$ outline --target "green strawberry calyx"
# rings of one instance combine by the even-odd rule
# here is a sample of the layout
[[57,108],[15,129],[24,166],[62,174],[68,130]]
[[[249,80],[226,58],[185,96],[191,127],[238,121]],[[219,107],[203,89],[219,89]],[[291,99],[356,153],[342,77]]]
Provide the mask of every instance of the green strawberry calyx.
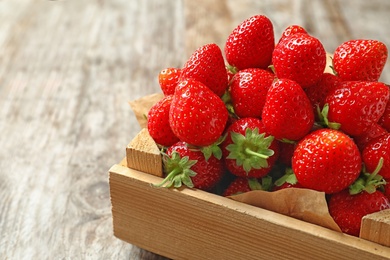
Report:
[[340,123],[334,122],[329,122],[328,117],[329,109],[329,105],[327,104],[325,104],[321,111],[320,107],[317,103],[316,108],[319,120],[319,122],[317,122],[320,126],[327,127],[336,130],[340,129],[341,125]]
[[272,185],[272,177],[271,177],[267,175],[261,178],[261,182],[256,178],[248,178],[248,184],[251,191],[258,190],[268,191],[271,189]]
[[192,166],[197,163],[197,160],[190,160],[188,156],[181,157],[178,152],[174,151],[170,156],[164,153],[162,153],[163,156],[164,170],[167,174],[163,181],[159,184],[155,184],[152,186],[159,187],[165,187],[169,188],[173,186],[176,188],[180,188],[183,184],[189,188],[193,188],[194,186],[191,177],[197,176],[195,175],[198,174],[191,169]]
[[358,179],[352,184],[349,187],[349,193],[352,195],[358,194],[363,191],[365,191],[369,193],[374,193],[377,189],[379,187],[386,184],[385,180],[382,176],[378,174],[381,169],[382,168],[384,160],[382,156],[379,161],[375,170],[371,173],[366,172],[365,167],[363,167],[362,173]]
[[269,148],[274,138],[273,136],[265,137],[265,133],[259,134],[258,128],[253,129],[247,128],[245,134],[245,136],[239,133],[231,132],[231,136],[233,143],[228,145],[226,149],[230,152],[226,159],[232,159],[236,160],[237,166],[242,166],[244,170],[248,173],[252,169],[259,169],[268,167],[268,163],[267,159],[274,154],[273,150]]
[[283,185],[285,183],[293,184],[293,185],[297,184],[297,180],[296,176],[291,168],[286,168],[285,173],[285,174],[275,181],[274,184],[279,187]]
[[200,147],[187,144],[188,148],[193,151],[200,151],[202,152],[204,156],[206,161],[208,161],[211,156],[213,156],[219,160],[222,158],[222,151],[220,147],[220,144],[225,140],[226,136],[226,134],[218,138],[218,140],[214,143],[208,146]]

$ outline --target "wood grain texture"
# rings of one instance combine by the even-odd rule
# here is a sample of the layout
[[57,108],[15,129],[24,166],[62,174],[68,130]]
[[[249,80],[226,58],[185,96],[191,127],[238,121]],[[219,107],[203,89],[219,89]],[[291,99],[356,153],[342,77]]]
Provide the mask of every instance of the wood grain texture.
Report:
[[163,179],[115,164],[110,170],[110,188],[115,235],[121,239],[174,259],[232,259],[324,259],[328,260],[357,259],[387,259],[390,255],[390,248],[369,241],[346,235],[312,224],[236,201],[195,189],[170,189],[152,187],[150,183],[159,183]]
[[[330,0],[268,0],[218,1],[162,0],[128,1],[122,0],[48,1],[21,0],[0,2],[0,213],[0,257],[9,259],[164,259],[158,256],[121,241],[113,236],[107,170],[125,156],[125,145],[141,130],[127,102],[158,91],[157,73],[167,66],[180,67],[195,49],[205,42],[215,42],[222,47],[227,36],[236,25],[253,14],[264,13],[273,20],[276,37],[290,24],[302,24],[312,34],[322,40],[327,50],[331,53],[342,42],[351,38],[371,38],[381,40],[389,46],[390,2],[385,0],[356,0],[352,1]],[[390,67],[388,63],[380,80],[390,83]]]

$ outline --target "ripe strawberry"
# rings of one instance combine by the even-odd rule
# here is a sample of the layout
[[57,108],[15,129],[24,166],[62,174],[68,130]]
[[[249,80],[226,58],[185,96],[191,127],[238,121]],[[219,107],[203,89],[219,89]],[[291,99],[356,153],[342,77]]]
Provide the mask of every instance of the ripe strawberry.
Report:
[[280,150],[278,161],[286,166],[291,166],[292,160],[292,158],[296,145],[295,143],[285,142],[280,142],[279,145],[279,152]]
[[388,179],[387,178],[386,183],[384,186],[384,194],[389,200],[390,202],[390,179]]
[[350,81],[339,83],[339,86],[328,94],[325,102],[329,105],[328,118],[328,122],[336,122],[341,124],[340,130],[341,130],[352,136],[358,136],[368,131],[373,124],[378,122],[385,110],[386,105],[389,99],[389,89],[385,84],[378,82]]
[[292,162],[292,168],[298,181],[304,187],[324,192],[329,194],[338,192],[346,188],[358,178],[361,168],[361,157],[358,148],[351,138],[342,132],[333,129],[323,128],[315,131],[307,135],[298,143],[293,155]]
[[292,35],[291,35],[279,43],[275,48],[272,57],[272,61],[275,71],[276,76],[280,79],[285,78],[295,81],[302,86],[303,89],[317,83],[320,79],[324,71],[326,64],[326,52],[321,42],[316,38],[304,33],[297,33]]
[[239,117],[261,117],[262,112],[268,90],[272,84],[274,79],[274,75],[266,70],[254,68],[242,70],[235,74],[231,83],[230,87],[230,91],[231,99],[235,114]]
[[202,83],[212,90],[217,96],[221,97],[225,92],[227,88],[228,84],[228,77],[224,61],[221,50],[217,44],[211,43],[200,47],[193,53],[183,67],[181,73],[180,80],[193,79]]
[[226,138],[222,144],[222,150],[226,168],[233,174],[239,177],[254,178],[259,178],[268,174],[276,161],[279,153],[279,149],[277,141],[271,136],[265,133],[263,124],[258,118],[242,118],[234,122],[227,130],[227,134]]
[[374,123],[366,132],[361,135],[357,136],[354,137],[354,140],[358,147],[361,152],[367,144],[372,140],[383,135],[387,134],[388,132],[378,124],[376,123]]
[[180,140],[174,135],[171,129],[169,122],[169,112],[173,97],[173,95],[168,95],[152,106],[148,113],[147,120],[147,127],[150,135],[154,140],[158,144],[164,146],[169,146],[175,143]]
[[169,95],[173,95],[176,87],[179,81],[179,78],[181,73],[181,69],[175,68],[166,68],[161,71],[158,76],[159,84],[162,91],[165,96]]
[[365,191],[355,195],[351,195],[347,189],[338,193],[331,195],[328,207],[330,214],[343,232],[355,236],[359,236],[361,223],[362,218],[366,215],[386,209],[390,208],[390,203],[388,198],[386,198],[384,194],[379,191],[376,191],[371,194]]
[[214,187],[222,178],[224,171],[223,162],[212,156],[207,160],[205,158],[202,152],[198,150],[190,149],[186,143],[181,141],[168,148],[167,153],[163,156],[164,166],[164,171],[167,175],[165,179],[161,183],[156,185],[157,186],[171,187],[172,185],[176,188],[182,187],[182,184],[190,188],[196,188],[208,191]]
[[224,130],[228,118],[228,114],[225,105],[221,99],[207,87],[201,83],[194,80],[184,80],[179,83],[176,89],[172,102],[169,114],[170,125],[173,132],[180,140],[195,146],[208,146],[216,142],[220,137]]
[[290,36],[291,35],[298,33],[306,33],[307,35],[307,31],[302,27],[298,25],[290,25],[284,30],[278,43],[279,43]]
[[344,81],[378,81],[379,78],[387,60],[388,52],[386,45],[379,41],[362,39],[363,40],[350,40],[342,44],[335,50],[333,60],[333,67],[339,77]]
[[380,119],[378,123],[385,129],[389,132],[390,132],[390,100],[387,104],[385,111]]
[[365,146],[362,152],[362,158],[368,172],[372,172],[377,166],[381,157],[383,158],[383,165],[378,174],[382,176],[382,177],[386,179],[390,179],[390,133],[387,133],[372,140]]
[[270,187],[272,183],[272,179],[271,178],[266,176],[266,177],[262,178],[261,183],[260,183],[258,179],[254,178],[249,178],[239,177],[235,178],[225,190],[223,194],[223,196],[230,196],[239,194],[247,192],[254,190],[268,190]]
[[[223,193],[223,196],[227,197],[228,196],[239,194],[251,191],[250,184],[249,186],[249,181],[250,179],[243,177],[238,177],[234,179],[225,190]],[[253,179],[256,180],[258,179]]]
[[304,91],[296,82],[288,79],[279,79],[272,84],[268,91],[262,114],[262,118],[266,131],[277,139],[299,140],[305,136],[312,128],[314,121],[314,115],[311,104]]
[[311,102],[313,109],[313,111],[316,117],[318,116],[318,108],[321,112],[325,104],[325,100],[329,92],[333,90],[339,86],[340,80],[338,77],[333,74],[327,73],[323,73],[319,81],[315,84],[304,89],[307,95],[307,96]]
[[228,37],[225,46],[225,56],[228,63],[240,70],[248,68],[259,68],[266,69],[271,64],[272,54],[275,42],[272,22],[264,15],[256,15],[247,19],[237,26]]

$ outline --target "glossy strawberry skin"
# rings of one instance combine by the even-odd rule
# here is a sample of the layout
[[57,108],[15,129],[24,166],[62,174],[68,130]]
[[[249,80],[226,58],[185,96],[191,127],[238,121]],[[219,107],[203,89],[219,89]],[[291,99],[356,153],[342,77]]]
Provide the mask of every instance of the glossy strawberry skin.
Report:
[[384,194],[379,191],[370,194],[364,191],[358,194],[354,195],[350,195],[348,190],[344,190],[340,192],[332,195],[328,204],[330,214],[343,232],[355,236],[359,236],[361,223],[362,218],[366,215],[386,209],[390,209],[390,203],[388,199]]
[[389,132],[390,132],[390,100],[387,104],[385,111],[380,119],[378,123],[385,129]]
[[221,50],[218,45],[214,43],[210,43],[202,46],[195,51],[186,62],[181,70],[180,80],[193,79],[202,83],[212,90],[216,95],[221,97],[225,92],[227,88],[228,84],[228,77],[224,60]]
[[341,124],[341,130],[352,136],[357,136],[366,132],[375,123],[377,123],[385,111],[386,105],[389,99],[389,89],[385,84],[378,82],[352,81],[347,81],[339,84],[339,86],[328,94],[325,102],[329,105],[329,111],[328,116],[329,122],[336,122]]
[[174,144],[167,149],[167,154],[170,155],[175,151],[179,153],[181,157],[189,156],[189,160],[194,160],[198,161],[190,168],[197,173],[194,177],[191,177],[194,187],[203,190],[209,190],[213,188],[221,179],[224,173],[224,169],[223,162],[212,156],[206,161],[204,156],[202,152],[198,150],[190,149],[185,142],[180,141]]
[[358,178],[361,168],[361,156],[357,146],[351,138],[340,131],[324,128],[312,132],[305,137],[298,143],[293,155],[292,162],[292,168],[298,181],[302,186],[329,194],[338,192],[346,188]]
[[333,66],[338,76],[344,81],[378,81],[385,65],[387,59],[388,53],[386,45],[379,41],[362,39],[363,40],[351,40],[343,43],[335,50],[333,60]]
[[312,106],[303,89],[294,81],[286,79],[279,79],[274,82],[268,91],[262,114],[262,118],[266,131],[277,139],[299,140],[305,136],[311,129],[314,123],[314,115]]
[[147,122],[147,127],[150,135],[154,140],[158,144],[164,146],[169,146],[175,143],[180,140],[174,135],[171,129],[169,122],[169,112],[173,97],[173,95],[168,95],[152,106],[148,113]]
[[296,143],[280,142],[279,147],[280,154],[279,155],[278,161],[286,166],[291,166],[293,153],[296,147]]
[[325,104],[325,100],[328,94],[332,91],[337,88],[340,82],[341,82],[339,78],[333,74],[329,73],[323,73],[319,81],[315,84],[304,89],[312,105],[314,114],[317,116],[317,106],[319,107],[320,111],[321,111]]
[[272,63],[274,67],[276,76],[280,79],[284,78],[296,81],[300,85],[305,88],[317,83],[324,71],[326,64],[326,52],[321,42],[316,38],[304,33],[296,33],[286,38],[275,47],[272,57]]
[[386,184],[384,186],[384,194],[389,200],[390,202],[390,178],[388,179],[386,179]]
[[254,68],[242,70],[236,73],[230,85],[230,93],[233,106],[235,114],[239,117],[261,117],[262,111],[265,101],[267,93],[269,88],[272,84],[274,79],[274,75],[266,70]]
[[251,189],[248,182],[248,179],[244,177],[237,177],[237,178],[233,180],[230,184],[225,190],[223,194],[224,197],[233,195],[247,192],[251,191]]
[[250,68],[259,68],[266,69],[271,64],[272,54],[275,42],[272,22],[264,15],[256,15],[247,19],[237,26],[228,37],[226,42],[224,51],[227,62],[232,66],[236,67],[239,70]]
[[[227,135],[224,142],[222,144],[222,148],[223,156],[226,168],[233,174],[238,177],[253,178],[259,178],[264,176],[268,174],[275,163],[279,155],[279,145],[276,139],[273,141],[270,147],[274,152],[274,155],[267,159],[268,163],[268,167],[259,169],[251,169],[248,173],[244,170],[242,166],[237,165],[236,161],[232,159],[227,159],[229,152],[226,147],[234,142],[231,137],[231,132],[239,133],[244,135],[247,128],[253,129],[258,128],[260,133],[265,133],[265,129],[263,124],[260,119],[256,118],[243,118],[234,122],[226,131]],[[269,137],[269,134],[264,135]]]
[[374,123],[366,132],[361,135],[357,136],[354,137],[354,140],[358,147],[361,152],[369,142],[379,137],[388,133],[387,131],[378,124],[376,123]]
[[179,81],[179,80],[181,73],[181,69],[177,68],[167,68],[162,70],[159,74],[158,78],[160,87],[162,91],[165,96],[169,95],[173,95],[176,87]]
[[307,31],[302,27],[298,25],[291,25],[287,27],[283,32],[280,39],[279,38],[279,43],[290,36],[291,35],[298,33],[303,33],[307,34]]
[[376,168],[378,164],[381,157],[384,159],[382,169],[377,173],[386,179],[390,179],[390,133],[387,133],[374,139],[367,143],[362,152],[362,158],[368,172],[372,173]]
[[218,140],[223,133],[228,117],[228,113],[224,103],[220,98],[207,87],[201,83],[194,80],[185,80],[180,82],[176,89],[172,102],[169,114],[169,120],[172,131],[180,140],[195,146],[207,146],[212,144]]

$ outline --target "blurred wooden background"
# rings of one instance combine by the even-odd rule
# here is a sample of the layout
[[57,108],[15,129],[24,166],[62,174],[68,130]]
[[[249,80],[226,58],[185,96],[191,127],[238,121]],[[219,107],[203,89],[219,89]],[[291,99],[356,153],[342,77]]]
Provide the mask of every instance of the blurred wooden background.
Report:
[[[287,25],[299,24],[322,41],[327,51],[333,52],[338,45],[347,40],[357,38],[378,39],[390,47],[390,1],[382,0],[322,0],[247,0],[243,1],[223,0],[219,1],[161,0],[129,1],[121,0],[50,1],[48,0],[0,1],[0,210],[0,259],[165,259],[119,240],[113,236],[107,170],[124,157],[126,145],[140,129],[127,102],[158,91],[157,74],[166,67],[181,67],[192,52],[205,43],[215,42],[222,48],[229,33],[243,20],[255,14],[265,14],[273,21],[276,40]],[[386,65],[381,81],[390,83],[390,64]]]

